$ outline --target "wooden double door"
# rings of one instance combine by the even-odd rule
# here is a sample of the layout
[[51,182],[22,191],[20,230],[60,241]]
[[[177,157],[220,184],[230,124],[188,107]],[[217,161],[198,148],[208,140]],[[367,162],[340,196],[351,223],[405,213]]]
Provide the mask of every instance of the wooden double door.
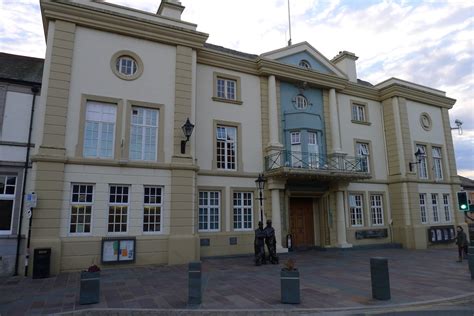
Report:
[[290,198],[290,214],[289,218],[290,224],[290,231],[292,235],[292,244],[294,248],[298,248],[302,249],[314,246],[314,229],[313,206],[313,199],[309,198]]

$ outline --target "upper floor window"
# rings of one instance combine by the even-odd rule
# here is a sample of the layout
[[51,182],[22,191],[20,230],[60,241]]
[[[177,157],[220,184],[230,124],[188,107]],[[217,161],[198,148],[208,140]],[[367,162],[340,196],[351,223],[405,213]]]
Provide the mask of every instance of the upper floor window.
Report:
[[442,152],[440,147],[436,147],[432,146],[433,167],[434,175],[436,180],[442,180],[443,178],[442,165]]
[[421,223],[424,224],[428,222],[427,218],[426,201],[426,194],[424,193],[422,193],[418,195],[420,196],[419,197],[420,213]]
[[217,97],[219,98],[231,100],[237,100],[236,93],[237,84],[236,80],[226,79],[222,78],[218,78],[217,81]]
[[10,234],[12,231],[13,214],[15,197],[16,187],[16,176],[10,176],[0,175],[0,234]]
[[370,156],[369,148],[369,144],[367,143],[357,142],[356,145],[356,153],[359,159],[359,170],[363,172],[370,172],[369,163],[369,154]]
[[310,69],[312,68],[310,63],[306,60],[302,59],[304,60],[302,60],[299,62],[299,66],[306,69]]
[[308,106],[308,101],[306,97],[300,94],[296,96],[295,100],[295,104],[297,109],[302,110],[306,109]]
[[132,110],[131,122],[130,141],[130,159],[135,160],[156,160],[157,150],[158,122],[159,112],[155,109],[137,107],[133,107]]
[[130,76],[134,75],[137,71],[138,65],[137,67],[137,62],[130,56],[120,56],[117,60],[116,64],[116,68],[119,73],[126,76]]
[[216,147],[217,169],[232,170],[236,170],[237,168],[237,129],[236,127],[224,126],[218,125],[216,132]]
[[291,166],[297,168],[301,168],[302,166],[302,157],[301,138],[301,134],[298,130],[298,132],[291,132],[290,134],[291,150],[291,156],[290,154],[291,162]]
[[199,210],[198,219],[199,231],[219,231],[220,227],[220,191],[199,191]]
[[349,197],[350,214],[350,218],[351,226],[363,226],[363,195],[359,194],[350,194]]
[[426,146],[424,145],[417,144],[416,147],[417,151],[419,149],[422,154],[422,155],[419,156],[418,170],[418,175],[420,179],[428,179],[427,161],[426,154]]
[[352,121],[362,122],[366,122],[367,121],[366,116],[366,106],[363,104],[352,103]]
[[86,108],[86,119],[84,135],[84,150],[83,148],[84,157],[109,158],[113,157],[116,114],[116,105],[111,104],[88,101]]
[[309,162],[310,167],[319,167],[319,147],[318,142],[317,133],[313,132],[308,132],[308,153],[309,159],[308,164]]
[[70,226],[69,233],[91,233],[92,210],[94,191],[94,186],[91,184],[73,184],[71,194],[71,205],[70,222]]

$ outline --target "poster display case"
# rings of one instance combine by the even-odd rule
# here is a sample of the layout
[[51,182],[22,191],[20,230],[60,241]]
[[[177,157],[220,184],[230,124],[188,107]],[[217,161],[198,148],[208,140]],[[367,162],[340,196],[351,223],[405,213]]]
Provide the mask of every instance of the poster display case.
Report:
[[110,263],[131,263],[135,261],[135,257],[136,251],[135,247],[136,243],[136,239],[128,237],[106,237],[102,239],[102,252],[101,250],[102,258],[101,262],[105,264]]

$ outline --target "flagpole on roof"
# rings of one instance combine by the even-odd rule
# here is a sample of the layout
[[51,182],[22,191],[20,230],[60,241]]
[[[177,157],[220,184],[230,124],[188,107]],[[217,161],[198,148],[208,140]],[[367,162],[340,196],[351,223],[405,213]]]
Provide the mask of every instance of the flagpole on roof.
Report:
[[288,46],[291,46],[292,45],[291,30],[291,24],[290,7],[290,0],[288,0],[288,12],[289,28],[289,35]]

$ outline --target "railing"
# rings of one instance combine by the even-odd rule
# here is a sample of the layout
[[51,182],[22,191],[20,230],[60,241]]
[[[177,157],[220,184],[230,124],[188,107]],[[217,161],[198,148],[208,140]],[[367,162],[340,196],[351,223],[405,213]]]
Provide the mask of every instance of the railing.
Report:
[[265,157],[265,169],[268,171],[284,167],[289,168],[335,171],[341,172],[360,173],[368,173],[366,162],[366,158],[362,157],[351,157],[339,154],[322,155],[306,152],[298,152],[286,150],[281,150]]

